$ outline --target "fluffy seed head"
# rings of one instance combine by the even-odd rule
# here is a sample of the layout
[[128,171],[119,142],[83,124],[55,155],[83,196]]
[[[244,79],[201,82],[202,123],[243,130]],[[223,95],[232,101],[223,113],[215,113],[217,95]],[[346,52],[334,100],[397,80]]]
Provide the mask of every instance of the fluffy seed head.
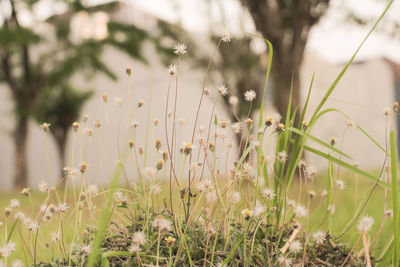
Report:
[[369,232],[372,227],[374,223],[374,219],[373,217],[365,216],[361,218],[357,227],[357,228],[361,233],[365,233]]

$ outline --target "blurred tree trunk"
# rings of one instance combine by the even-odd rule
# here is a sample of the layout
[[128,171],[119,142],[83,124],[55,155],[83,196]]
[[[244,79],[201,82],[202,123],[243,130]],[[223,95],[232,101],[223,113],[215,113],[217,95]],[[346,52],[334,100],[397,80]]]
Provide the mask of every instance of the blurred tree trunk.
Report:
[[329,5],[329,0],[272,0],[268,1],[252,0],[240,0],[243,6],[246,7],[253,19],[256,29],[267,39],[271,42],[274,48],[274,57],[272,69],[272,84],[275,105],[282,117],[285,118],[289,99],[292,78],[293,80],[293,90],[292,109],[298,105],[300,101],[300,67],[303,60],[303,55],[311,27],[316,24],[325,13]]
[[14,162],[15,166],[14,171],[14,185],[16,189],[20,189],[26,187],[28,183],[27,174],[28,170],[27,163],[27,147],[28,125],[28,118],[25,116],[19,116],[17,119],[16,125],[14,130],[14,134],[13,139],[14,137],[15,151],[15,158]]

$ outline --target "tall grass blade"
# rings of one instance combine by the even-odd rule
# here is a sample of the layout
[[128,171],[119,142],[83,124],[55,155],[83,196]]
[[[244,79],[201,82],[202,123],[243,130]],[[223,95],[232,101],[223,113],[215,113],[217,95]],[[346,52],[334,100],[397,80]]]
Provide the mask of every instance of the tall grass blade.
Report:
[[399,240],[400,236],[399,227],[399,206],[398,185],[397,162],[396,151],[395,134],[392,129],[390,132],[390,147],[391,169],[392,190],[393,212],[394,215],[393,220],[393,230],[394,234],[393,253],[393,261],[392,266],[399,266]]

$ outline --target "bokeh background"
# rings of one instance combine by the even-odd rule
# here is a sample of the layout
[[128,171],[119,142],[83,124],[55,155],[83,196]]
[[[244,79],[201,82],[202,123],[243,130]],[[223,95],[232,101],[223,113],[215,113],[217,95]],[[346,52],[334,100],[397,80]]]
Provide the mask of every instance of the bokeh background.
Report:
[[[50,181],[59,179],[62,166],[76,165],[82,160],[89,161],[92,182],[106,184],[118,158],[121,147],[125,147],[124,130],[133,120],[139,123],[136,140],[138,144],[149,147],[143,159],[143,165],[153,165],[159,155],[153,148],[154,139],[160,137],[165,144],[163,119],[169,78],[167,68],[170,63],[177,64],[173,49],[175,43],[186,43],[188,52],[180,63],[177,119],[178,123],[178,143],[190,141],[196,109],[201,92],[204,71],[220,37],[227,32],[232,36],[232,42],[219,46],[207,85],[212,90],[222,83],[227,85],[231,94],[239,97],[241,102],[236,111],[242,119],[246,118],[249,103],[244,101],[243,92],[251,89],[257,91],[257,107],[262,96],[268,53],[265,41],[250,34],[256,34],[270,40],[274,47],[274,54],[271,81],[264,96],[266,105],[265,115],[285,114],[292,78],[294,89],[294,105],[303,105],[314,72],[315,76],[310,103],[311,112],[388,3],[383,0],[150,0],[112,1],[50,0],[0,0],[0,187],[4,190],[35,185],[43,180]],[[326,107],[336,107],[350,118],[337,113],[329,115],[316,126],[312,134],[328,143],[332,136],[337,138],[343,149],[364,169],[373,169],[382,164],[385,154],[355,127],[348,128],[349,120],[360,126],[384,147],[386,118],[383,111],[400,98],[400,5],[396,0],[385,18],[367,42],[327,103]],[[200,113],[200,126],[207,127],[216,93],[207,97]],[[216,111],[219,119],[234,120],[227,100],[217,102]],[[324,160],[307,155],[307,159],[321,171],[327,166]],[[128,77],[125,71],[128,65],[132,67],[132,99],[128,95]],[[48,139],[40,126],[44,122],[50,122],[52,130]],[[79,132],[73,135],[72,126],[73,121],[81,122]],[[227,130],[226,137],[236,145],[238,141]],[[107,104],[101,99],[105,92],[110,99]],[[86,132],[87,127],[95,132],[90,138]],[[74,148],[75,163],[71,164],[71,156]],[[102,127],[95,128],[96,120],[100,120]],[[257,117],[257,108],[253,108],[252,116]],[[400,125],[394,117],[393,127]],[[137,109],[140,99],[145,104]],[[346,139],[341,139],[346,128]],[[88,114],[86,123],[81,119]],[[153,125],[158,118],[161,123]],[[124,103],[118,106],[119,99]]]

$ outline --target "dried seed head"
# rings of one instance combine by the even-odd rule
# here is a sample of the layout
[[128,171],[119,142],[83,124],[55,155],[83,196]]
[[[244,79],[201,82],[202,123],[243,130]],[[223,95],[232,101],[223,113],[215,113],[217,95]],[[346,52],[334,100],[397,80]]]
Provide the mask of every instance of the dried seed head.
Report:
[[162,153],[162,157],[164,161],[167,161],[168,159],[168,151],[167,150],[163,150]]
[[330,143],[333,147],[336,143],[336,138],[335,137],[331,137],[330,139]]
[[268,116],[265,123],[266,127],[268,127],[272,125],[273,123],[273,118],[270,116]]
[[40,127],[44,130],[44,132],[48,133],[51,125],[50,123],[45,123],[47,122],[43,123]]
[[253,120],[251,118],[247,118],[245,121],[246,127],[249,129],[251,129],[253,125]]
[[86,172],[87,166],[87,164],[84,160],[82,163],[81,161],[80,167],[80,171],[82,174]]
[[309,121],[308,120],[304,120],[302,123],[304,129],[307,129],[309,125]]
[[128,141],[128,144],[130,148],[134,148],[133,147],[135,143],[136,142],[132,139]]
[[390,109],[388,108],[387,107],[384,111],[384,115],[386,116],[390,115]]
[[100,128],[101,126],[101,121],[98,119],[96,119],[95,122],[94,126],[96,127],[94,128]]
[[191,152],[193,148],[193,144],[190,142],[189,142],[185,144],[184,149],[184,153],[187,155],[189,155]]
[[144,100],[140,99],[139,98],[138,104],[138,108],[142,107],[144,104],[145,103]]
[[72,123],[73,131],[76,133],[77,132],[79,127],[79,123],[78,122],[74,122]]
[[104,102],[107,103],[108,101],[108,94],[107,93],[103,93],[102,97]]
[[30,188],[28,187],[29,188],[24,188],[19,192],[22,194],[27,197],[30,195]]
[[163,167],[164,163],[164,160],[163,159],[159,159],[157,162],[156,167],[159,172]]
[[393,111],[396,112],[398,111],[399,107],[399,103],[396,101],[393,106]]
[[160,138],[156,138],[155,142],[155,146],[158,151],[161,147],[162,143]]
[[167,245],[170,247],[172,247],[173,246],[176,239],[171,236],[170,236],[166,238]]
[[129,76],[131,76],[132,72],[132,70],[131,66],[127,66],[126,69],[126,74]]
[[142,146],[139,146],[138,151],[139,149],[139,154],[142,155],[143,155],[144,151]]
[[215,146],[213,142],[211,140],[208,145],[209,150],[212,152],[214,152],[215,148]]
[[8,217],[11,213],[12,209],[8,207],[6,207],[5,210],[5,216]]
[[279,123],[276,129],[276,132],[280,133],[281,132],[285,129],[285,127],[284,123]]

